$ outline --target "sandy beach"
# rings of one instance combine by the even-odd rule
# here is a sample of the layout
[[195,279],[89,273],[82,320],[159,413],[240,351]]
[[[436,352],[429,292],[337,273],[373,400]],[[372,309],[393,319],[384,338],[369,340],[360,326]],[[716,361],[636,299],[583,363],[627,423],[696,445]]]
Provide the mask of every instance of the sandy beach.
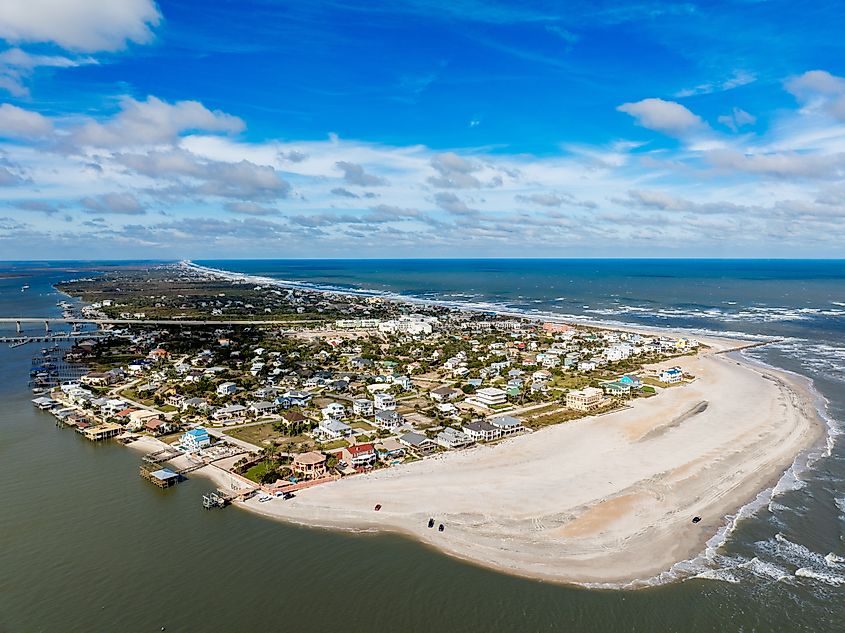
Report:
[[[824,431],[807,384],[794,376],[752,364],[732,355],[714,353],[738,342],[711,340],[709,351],[672,361],[697,377],[693,383],[664,389],[657,397],[637,400],[627,409],[554,426],[487,446],[482,446],[342,480],[300,492],[295,499],[260,503],[254,499],[240,505],[266,516],[311,526],[339,529],[371,529],[403,532],[451,555],[508,573],[556,582],[623,584],[656,576],[677,562],[697,556],[729,516],[777,481],[801,452],[820,441]],[[430,517],[445,525],[444,533],[426,527]]]

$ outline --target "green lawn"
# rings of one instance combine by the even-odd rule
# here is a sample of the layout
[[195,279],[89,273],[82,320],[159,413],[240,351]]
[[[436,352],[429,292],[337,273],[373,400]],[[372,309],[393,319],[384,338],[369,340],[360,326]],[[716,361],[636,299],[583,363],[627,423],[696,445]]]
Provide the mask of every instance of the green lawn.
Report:
[[325,451],[338,449],[343,448],[349,446],[349,443],[345,440],[340,439],[325,443],[320,445],[320,449]]
[[277,472],[278,465],[277,462],[269,460],[265,460],[253,466],[244,473],[247,478],[257,483],[261,483],[263,477],[267,474]]

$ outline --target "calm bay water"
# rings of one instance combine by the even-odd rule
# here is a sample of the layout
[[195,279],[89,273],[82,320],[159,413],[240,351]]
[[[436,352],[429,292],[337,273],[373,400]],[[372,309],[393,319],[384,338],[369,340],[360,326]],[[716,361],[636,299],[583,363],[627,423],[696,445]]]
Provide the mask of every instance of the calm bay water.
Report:
[[[755,513],[739,522],[723,546],[689,573],[699,577],[638,591],[592,590],[551,585],[497,574],[456,561],[397,536],[341,534],[286,526],[233,509],[210,512],[201,509],[200,496],[212,486],[199,477],[162,492],[137,477],[138,454],[117,444],[92,445],[71,431],[56,429],[52,416],[33,409],[26,383],[33,347],[3,348],[0,358],[0,632],[59,631],[242,631],[493,631],[648,631],[845,631],[845,450],[840,442]],[[845,416],[845,266],[838,262],[437,261],[318,261],[200,262],[205,265],[290,280],[411,295],[416,297],[575,315],[587,318],[787,337],[781,344],[756,352],[760,360],[808,375],[828,401],[827,414],[836,426]],[[77,275],[58,266],[3,265],[0,274],[18,271],[21,276],[0,278],[0,315],[58,314],[52,282]]]

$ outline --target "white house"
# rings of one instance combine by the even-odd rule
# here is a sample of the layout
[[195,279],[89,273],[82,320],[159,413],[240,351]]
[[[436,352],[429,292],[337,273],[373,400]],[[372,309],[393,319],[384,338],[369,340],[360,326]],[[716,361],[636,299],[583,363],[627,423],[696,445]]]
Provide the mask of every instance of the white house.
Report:
[[338,439],[352,435],[353,429],[342,421],[334,419],[325,419],[320,421],[317,430],[319,434],[328,439]]
[[353,414],[368,417],[373,415],[374,407],[372,400],[359,398],[353,401]]
[[500,433],[499,429],[487,422],[482,420],[466,423],[463,427],[463,432],[475,441],[490,441],[499,437]]
[[234,394],[237,390],[237,385],[233,382],[224,382],[217,386],[216,392],[218,396],[225,397]]
[[465,433],[457,430],[451,427],[445,427],[435,438],[435,442],[445,448],[453,449],[471,445],[473,442],[472,438]]
[[672,368],[661,371],[658,377],[660,381],[668,384],[672,384],[681,382],[683,375],[681,370],[677,366]]
[[507,401],[507,395],[505,391],[494,387],[488,387],[477,390],[474,395],[474,399],[485,406],[493,406],[505,404]]
[[336,402],[332,402],[322,409],[321,410],[324,419],[344,419],[346,416],[346,410],[344,406]]
[[506,436],[521,432],[526,429],[525,428],[520,420],[512,416],[499,416],[488,419],[489,424],[498,430],[500,436]]
[[377,410],[394,410],[396,407],[396,402],[394,397],[391,393],[385,392],[377,392],[374,396],[374,408]]

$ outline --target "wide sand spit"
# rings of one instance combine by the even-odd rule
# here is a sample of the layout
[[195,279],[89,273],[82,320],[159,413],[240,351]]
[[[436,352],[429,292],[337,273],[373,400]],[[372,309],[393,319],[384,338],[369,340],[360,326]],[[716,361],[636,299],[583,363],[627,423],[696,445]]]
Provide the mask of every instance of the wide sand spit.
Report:
[[[308,526],[340,529],[393,531],[407,534],[450,555],[504,572],[549,581],[582,584],[605,583],[621,585],[653,577],[700,553],[730,515],[777,481],[800,453],[819,443],[824,434],[809,381],[720,352],[737,345],[737,341],[706,340],[711,350],[670,361],[696,376],[692,383],[665,389],[658,396],[634,401],[631,407],[613,413],[579,419],[493,444],[449,453],[300,491],[294,499],[258,502],[256,498],[239,505],[263,515]],[[429,518],[435,518],[435,529],[427,528]]]

